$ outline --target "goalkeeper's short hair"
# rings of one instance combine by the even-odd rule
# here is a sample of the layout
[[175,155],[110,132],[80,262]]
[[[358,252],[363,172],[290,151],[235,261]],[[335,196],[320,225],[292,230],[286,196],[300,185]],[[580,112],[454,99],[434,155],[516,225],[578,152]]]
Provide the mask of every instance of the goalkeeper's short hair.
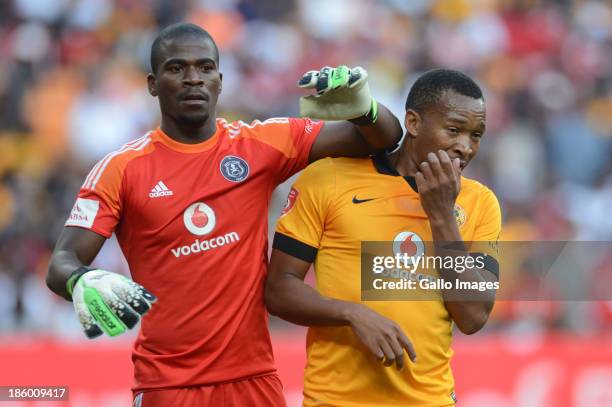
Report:
[[215,53],[215,60],[218,66],[219,62],[219,52],[216,43],[210,34],[204,29],[197,25],[189,23],[177,23],[165,27],[156,37],[151,47],[150,60],[151,72],[156,73],[162,61],[162,53],[165,42],[182,37],[201,37],[203,40],[210,41],[213,45]]
[[411,88],[406,101],[405,108],[406,111],[410,109],[422,113],[427,107],[438,103],[444,91],[451,90],[463,95],[477,99],[483,98],[483,94],[481,89],[472,78],[461,72],[449,69],[435,69],[426,72],[418,78]]

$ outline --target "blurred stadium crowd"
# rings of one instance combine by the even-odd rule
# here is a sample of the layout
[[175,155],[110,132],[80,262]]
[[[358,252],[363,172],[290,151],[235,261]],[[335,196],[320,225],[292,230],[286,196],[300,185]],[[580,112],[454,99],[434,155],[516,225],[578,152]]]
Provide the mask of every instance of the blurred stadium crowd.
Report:
[[[209,30],[219,45],[224,84],[217,115],[233,120],[297,115],[299,94],[296,83],[302,72],[326,65],[362,65],[370,72],[372,93],[403,119],[403,106],[409,87],[419,73],[433,67],[453,67],[474,76],[484,89],[488,111],[487,130],[479,157],[466,173],[493,188],[502,203],[505,224],[502,240],[612,240],[612,4],[606,0],[543,1],[533,0],[282,0],[17,0],[0,2],[0,293],[0,334],[49,332],[62,337],[82,337],[70,304],[52,295],[43,284],[48,258],[80,186],[90,168],[100,157],[158,125],[158,102],[145,91],[150,45],[159,28],[178,21],[192,21]],[[551,329],[587,332],[612,330],[612,303],[571,303],[498,303],[490,329]],[[106,245],[97,262],[110,270],[127,272],[116,245]],[[271,226],[285,198],[282,187],[271,207]]]

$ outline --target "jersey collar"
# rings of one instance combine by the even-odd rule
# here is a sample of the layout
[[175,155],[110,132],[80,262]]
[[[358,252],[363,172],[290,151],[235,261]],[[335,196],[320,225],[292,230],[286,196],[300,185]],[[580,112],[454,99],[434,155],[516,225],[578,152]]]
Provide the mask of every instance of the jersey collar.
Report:
[[[388,155],[386,152],[376,154],[372,158],[373,164],[378,172],[385,175],[396,176],[401,176],[397,171],[392,165],[389,160]],[[415,178],[411,176],[403,176],[404,179],[415,192],[418,192],[418,190]]]
[[160,126],[155,130],[155,134],[154,138],[173,150],[185,153],[198,153],[210,150],[216,145],[219,138],[220,129],[218,121],[216,123],[216,130],[212,137],[203,142],[195,144],[187,144],[176,141],[163,132]]

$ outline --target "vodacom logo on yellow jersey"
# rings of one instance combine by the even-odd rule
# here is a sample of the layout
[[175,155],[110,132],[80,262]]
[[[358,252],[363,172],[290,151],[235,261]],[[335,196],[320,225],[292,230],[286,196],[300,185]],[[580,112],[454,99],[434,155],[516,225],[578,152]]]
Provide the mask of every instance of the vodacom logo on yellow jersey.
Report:
[[[188,207],[183,214],[183,219],[186,229],[195,236],[203,236],[212,232],[216,225],[216,216],[214,210],[208,205],[202,202],[196,202]],[[192,243],[171,249],[172,254],[177,258],[203,252],[237,242],[241,239],[237,232],[230,232],[219,236],[214,236],[207,239],[195,239]]]

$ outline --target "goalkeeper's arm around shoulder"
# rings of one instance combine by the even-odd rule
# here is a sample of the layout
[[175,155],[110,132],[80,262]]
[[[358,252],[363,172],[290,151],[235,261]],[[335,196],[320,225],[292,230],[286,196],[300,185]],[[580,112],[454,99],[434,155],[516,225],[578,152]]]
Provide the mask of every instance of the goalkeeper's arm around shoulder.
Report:
[[145,314],[156,300],[155,296],[138,284],[126,277],[109,271],[88,267],[98,253],[106,239],[102,236],[88,230],[76,227],[65,227],[59,238],[51,259],[46,280],[48,286],[52,291],[73,303],[78,318],[87,337],[94,338],[105,333],[110,336],[117,336],[136,326],[141,316]]
[[316,94],[300,97],[300,116],[328,121],[313,146],[310,155],[310,162],[328,156],[365,156],[379,151],[392,149],[398,144],[403,132],[399,121],[388,109],[373,98],[369,88],[367,71],[360,67],[350,68],[344,65],[335,68],[325,67],[317,71],[307,71],[298,82],[298,87],[309,90],[315,90]]

